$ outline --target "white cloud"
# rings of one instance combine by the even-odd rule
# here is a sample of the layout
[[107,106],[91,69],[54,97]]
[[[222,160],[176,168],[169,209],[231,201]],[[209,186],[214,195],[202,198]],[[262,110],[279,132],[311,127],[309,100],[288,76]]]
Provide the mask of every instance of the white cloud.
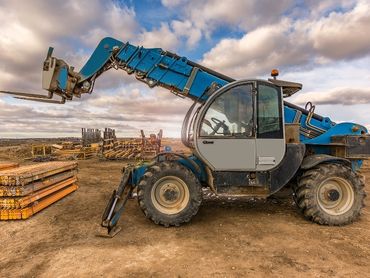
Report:
[[168,8],[172,8],[180,6],[182,4],[186,3],[187,0],[161,0],[162,5]]
[[139,26],[136,20],[136,15],[134,10],[125,6],[121,7],[108,2],[107,8],[102,15],[98,20],[95,26],[88,30],[87,34],[82,37],[84,42],[86,42],[90,47],[95,47],[99,41],[103,38],[108,36],[125,41],[128,41],[134,39],[139,31]]
[[198,43],[202,36],[201,30],[195,27],[192,22],[188,20],[184,21],[181,21],[175,20],[171,22],[171,25],[176,35],[186,37],[187,39],[187,44],[190,48],[194,46]]
[[137,24],[135,20],[135,11],[123,5],[118,6],[108,2],[95,0],[91,1],[44,1],[36,0],[27,2],[21,1],[0,1],[0,24],[1,28],[0,45],[0,59],[3,65],[0,69],[0,79],[1,89],[38,91],[41,83],[41,66],[46,54],[47,48],[51,45],[55,47],[55,54],[64,57],[68,53],[76,53],[68,56],[73,59],[68,61],[72,66],[76,62],[81,65],[81,60],[87,55],[79,50],[85,45],[95,47],[102,35],[110,35],[129,40],[136,34]]
[[350,59],[370,54],[370,36],[367,35],[370,24],[370,3],[360,2],[353,8],[344,13],[332,12],[328,16],[315,20],[305,18],[297,20],[293,20],[286,17],[282,18],[279,23],[261,26],[247,33],[240,39],[228,38],[223,39],[208,52],[204,54],[202,62],[207,66],[214,68],[220,71],[238,78],[259,75],[269,72],[273,68],[281,68],[287,70],[301,66],[313,66],[317,64],[326,64],[341,59]]
[[241,28],[243,30],[247,31],[262,25],[271,24],[279,21],[282,14],[288,9],[293,6],[294,1],[290,0],[275,1],[259,0],[246,1],[244,0],[222,1],[216,0],[198,0],[182,1],[176,0],[178,1],[162,1],[162,4],[171,8],[176,8],[180,10],[180,14],[185,20],[182,21],[191,21],[193,28],[199,30],[208,38],[209,38],[215,29],[227,26],[233,29]]
[[171,25],[176,35],[181,37],[183,36],[187,37],[187,46],[192,47],[196,45],[204,35],[209,40],[216,29],[225,27],[231,30],[238,30],[249,31],[258,27],[279,22],[281,16],[295,5],[293,0],[270,1],[268,0],[253,0],[249,1],[241,0],[226,1],[212,0],[176,0],[170,1],[166,0],[162,0],[162,5],[177,12],[179,19],[172,21]]
[[334,12],[330,13],[328,17],[323,18],[313,24],[310,35],[314,49],[316,50],[318,54],[333,60],[338,59],[347,59],[360,56],[365,55],[370,53],[370,38],[369,34],[370,18],[370,3],[364,1],[357,4],[353,9],[346,13]]
[[315,0],[305,0],[304,3],[308,8],[311,14],[316,17],[320,16],[333,10],[334,8],[334,10],[339,7],[344,10],[352,8],[358,1],[356,0],[323,0],[319,1]]
[[316,104],[328,105],[332,105],[341,104],[347,106],[362,104],[370,104],[370,88],[356,88],[346,87],[344,88],[336,88],[329,91],[321,92],[310,92],[300,95],[295,98],[295,103],[302,105],[310,101]]
[[161,23],[160,27],[156,29],[154,29],[150,31],[145,31],[140,34],[138,40],[137,40],[139,44],[143,45],[148,48],[158,48],[156,47],[162,48],[166,50],[172,50],[176,49],[179,44],[179,40],[175,34],[171,31],[170,26],[166,23]]
[[202,62],[204,65],[237,78],[245,78],[267,73],[273,68],[279,68],[283,66],[295,65],[308,62],[310,58],[309,51],[307,51],[308,46],[304,43],[305,39],[301,32],[289,32],[293,24],[291,20],[285,19],[278,24],[264,26],[256,29],[246,34],[240,39],[223,39],[213,48],[203,56]]

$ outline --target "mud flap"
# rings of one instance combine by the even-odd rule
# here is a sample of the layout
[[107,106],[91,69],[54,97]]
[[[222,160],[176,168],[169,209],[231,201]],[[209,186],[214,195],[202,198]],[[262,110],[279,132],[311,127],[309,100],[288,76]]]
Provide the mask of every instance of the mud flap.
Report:
[[129,199],[132,198],[132,193],[134,188],[135,187],[129,184],[130,177],[132,176],[133,167],[129,165],[125,170],[121,181],[117,190],[114,190],[110,199],[104,211],[102,218],[101,226],[108,229],[108,233],[104,236],[110,237],[114,237],[121,229],[117,224],[119,219],[123,212],[126,204]]

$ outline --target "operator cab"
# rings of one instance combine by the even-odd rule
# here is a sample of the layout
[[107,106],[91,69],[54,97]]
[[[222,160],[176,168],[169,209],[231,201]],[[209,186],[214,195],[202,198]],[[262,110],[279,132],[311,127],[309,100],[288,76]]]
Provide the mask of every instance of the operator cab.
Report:
[[284,157],[285,151],[283,112],[282,89],[271,82],[260,80],[240,80],[226,85],[213,94],[202,107],[197,116],[194,127],[196,155],[204,161],[212,171],[265,171],[276,167]]

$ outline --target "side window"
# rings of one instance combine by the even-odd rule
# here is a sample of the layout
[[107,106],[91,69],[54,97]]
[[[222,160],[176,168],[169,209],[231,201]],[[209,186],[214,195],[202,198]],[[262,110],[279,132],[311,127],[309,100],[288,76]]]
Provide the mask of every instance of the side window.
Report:
[[248,137],[253,136],[253,101],[252,84],[245,84],[237,86],[231,88],[217,97],[209,107],[202,121],[201,125],[200,136]]
[[281,100],[281,95],[279,90],[274,87],[269,86],[260,84],[258,86],[257,109],[258,118],[257,129],[258,130],[257,135],[258,138],[283,138],[283,132]]

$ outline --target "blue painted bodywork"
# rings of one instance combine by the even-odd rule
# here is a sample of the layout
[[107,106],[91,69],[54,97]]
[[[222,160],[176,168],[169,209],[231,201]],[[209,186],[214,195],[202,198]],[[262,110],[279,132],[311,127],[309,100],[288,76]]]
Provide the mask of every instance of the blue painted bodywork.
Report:
[[[198,165],[198,169],[195,168],[193,164],[188,161],[187,159],[180,158],[176,161],[183,165],[187,168],[191,170],[201,183],[205,183],[207,179],[207,176],[205,168],[203,162],[193,155],[187,157]],[[135,168],[131,177],[131,184],[133,185],[137,185],[144,174],[150,163],[145,163],[140,165]]]
[[61,68],[60,69],[58,77],[58,85],[61,90],[64,91],[67,89],[68,72],[68,68],[66,66]]
[[[115,67],[125,70],[130,74],[135,74],[137,78],[147,83],[150,87],[161,86],[171,90],[175,93],[198,101],[203,102],[208,98],[207,91],[214,83],[221,87],[233,81],[233,79],[196,64],[183,57],[164,51],[159,48],[146,48],[133,45],[129,43],[124,43],[115,39],[107,37],[101,41],[85,65],[80,72],[81,79],[79,81],[80,85],[84,80],[93,81],[98,75],[102,73],[102,69],[113,59],[115,62]],[[309,125],[316,127],[321,131],[318,135],[313,138],[301,133],[300,137],[301,142],[313,149],[315,153],[330,154],[331,144],[331,136],[344,135],[359,135],[363,132],[368,133],[365,127],[352,123],[335,123],[328,118],[319,116],[321,117],[314,117],[309,121]],[[206,177],[206,173],[202,162],[194,156],[188,157],[197,163],[201,169],[200,173],[185,159],[180,158],[178,161],[193,171],[201,181],[205,181]],[[298,110],[286,105],[284,107],[284,117],[285,123],[293,123]],[[137,167],[132,176],[132,184],[137,184],[147,168],[146,164]],[[304,129],[310,129],[306,122],[308,115],[308,111],[304,109],[300,119],[300,126]],[[67,79],[65,71],[60,71],[60,86],[65,88]],[[357,160],[352,162],[354,170],[361,166],[361,161]]]

